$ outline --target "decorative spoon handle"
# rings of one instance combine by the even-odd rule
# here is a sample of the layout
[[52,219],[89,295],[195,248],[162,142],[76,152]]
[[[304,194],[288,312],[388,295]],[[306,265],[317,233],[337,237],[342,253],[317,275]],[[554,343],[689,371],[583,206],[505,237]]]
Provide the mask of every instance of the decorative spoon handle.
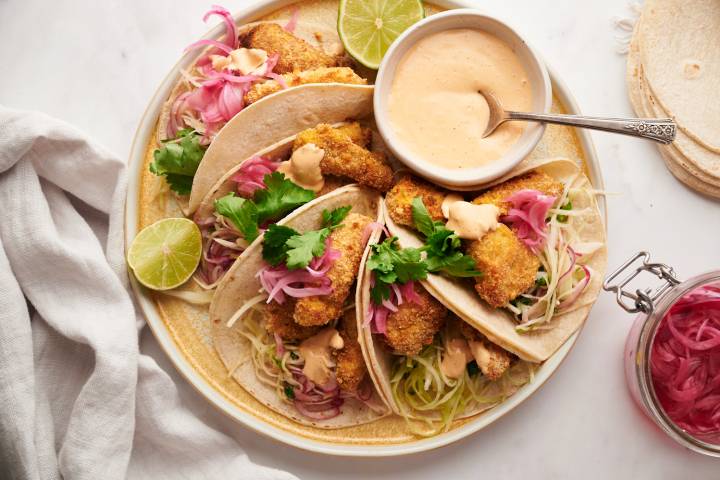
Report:
[[526,113],[507,111],[505,120],[525,120],[575,126],[645,138],[664,144],[669,144],[675,139],[676,131],[676,123],[670,119],[620,118],[609,118],[591,117],[576,115],[543,114]]

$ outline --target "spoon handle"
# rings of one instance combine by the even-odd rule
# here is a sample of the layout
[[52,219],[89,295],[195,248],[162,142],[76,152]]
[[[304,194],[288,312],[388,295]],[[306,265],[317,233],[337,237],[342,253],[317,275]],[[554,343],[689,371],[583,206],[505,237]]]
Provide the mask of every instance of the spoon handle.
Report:
[[645,138],[664,144],[669,144],[674,140],[676,133],[676,124],[672,119],[628,118],[610,118],[590,117],[578,115],[542,114],[515,112],[507,112],[506,120],[525,120],[574,126],[616,133]]

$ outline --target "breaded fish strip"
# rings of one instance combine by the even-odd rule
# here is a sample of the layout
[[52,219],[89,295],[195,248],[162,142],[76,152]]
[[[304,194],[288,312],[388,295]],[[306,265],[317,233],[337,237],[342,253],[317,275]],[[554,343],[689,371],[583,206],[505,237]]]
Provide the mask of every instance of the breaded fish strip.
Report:
[[261,49],[266,51],[268,55],[279,54],[279,59],[274,71],[279,74],[303,71],[326,67],[331,67],[336,65],[337,60],[320,49],[313,46],[283,29],[280,25],[272,23],[264,23],[256,26],[240,37],[240,42],[243,47]]
[[459,320],[460,330],[462,334],[468,342],[477,342],[472,350],[477,364],[482,373],[490,380],[496,380],[500,378],[510,366],[511,357],[509,353],[500,347],[491,342],[483,335],[466,322]]
[[295,299],[289,299],[283,304],[272,302],[266,305],[264,311],[264,315],[266,322],[266,328],[269,333],[273,334],[277,333],[284,341],[302,341],[316,334],[320,329],[320,327],[303,327],[294,322],[293,315],[295,304]]
[[420,353],[423,347],[432,343],[434,336],[444,325],[448,312],[446,308],[423,288],[419,286],[416,290],[420,298],[420,303],[404,302],[398,306],[398,311],[388,315],[385,341],[396,353],[404,355],[414,355]]
[[297,300],[293,316],[297,324],[304,326],[317,326],[324,325],[340,317],[351,287],[357,276],[362,254],[365,246],[362,241],[365,228],[374,220],[364,215],[350,213],[342,223],[342,227],[335,229],[330,235],[331,247],[341,253],[341,257],[335,261],[328,271],[327,276],[331,281],[333,291],[327,295],[305,297]]
[[414,198],[420,197],[433,220],[442,221],[444,219],[441,207],[446,195],[446,192],[416,177],[406,174],[401,177],[387,194],[385,200],[390,218],[397,224],[409,226],[414,228],[414,224],[412,216],[412,202]]
[[466,251],[475,261],[478,269],[482,272],[482,276],[476,278],[475,288],[481,298],[494,307],[503,307],[520,294],[526,291],[533,286],[540,263],[539,259],[517,237],[505,224],[499,224],[496,230],[489,232],[479,240],[470,242],[467,246]]
[[507,215],[509,209],[511,205],[503,200],[520,190],[530,189],[539,191],[545,195],[559,197],[562,193],[564,188],[563,184],[544,173],[539,171],[532,171],[520,176],[509,180],[486,191],[472,201],[476,204],[495,204],[500,210],[500,215]]
[[[287,87],[291,87],[313,83],[333,83],[356,84],[363,85],[367,84],[367,80],[357,75],[351,68],[345,67],[324,67],[317,69],[295,73],[287,73],[282,76]],[[255,84],[246,94],[244,98],[246,104],[251,104],[266,96],[281,90],[283,87],[277,80],[268,80],[267,82]]]
[[335,352],[336,358],[336,373],[337,381],[341,390],[347,392],[355,392],[360,384],[364,379],[367,373],[367,368],[358,339],[358,334],[355,314],[354,309],[346,312],[339,322],[337,327],[344,344],[343,348]]
[[363,127],[357,122],[351,122],[335,127],[335,130],[349,137],[353,143],[366,149],[370,147],[372,138],[372,132],[369,128]]
[[389,190],[392,185],[393,173],[383,154],[370,151],[353,143],[346,135],[327,124],[319,124],[317,127],[300,132],[295,139],[293,151],[311,142],[325,151],[321,164],[322,173],[350,178],[356,182],[376,189],[382,192]]

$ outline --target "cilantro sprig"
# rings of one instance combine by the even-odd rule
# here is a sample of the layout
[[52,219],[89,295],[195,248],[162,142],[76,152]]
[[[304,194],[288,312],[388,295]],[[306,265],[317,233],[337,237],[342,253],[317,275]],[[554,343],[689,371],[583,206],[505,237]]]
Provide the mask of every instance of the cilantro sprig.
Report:
[[421,199],[417,196],[412,202],[412,215],[415,226],[425,237],[425,244],[419,248],[400,248],[397,237],[386,238],[382,243],[371,245],[371,254],[366,266],[374,275],[375,283],[371,290],[372,301],[377,305],[390,298],[390,286],[395,283],[405,284],[410,281],[425,280],[428,273],[443,273],[450,276],[461,277],[475,277],[481,275],[473,259],[461,251],[462,244],[461,239],[441,222],[433,220]]
[[324,210],[322,214],[323,228],[316,230],[300,233],[290,227],[274,224],[270,225],[264,235],[262,255],[264,260],[272,266],[285,264],[289,271],[307,267],[314,258],[322,256],[325,252],[327,238],[334,229],[341,227],[342,222],[348,214],[351,208],[350,206],[344,206],[330,211]]
[[248,242],[252,242],[259,234],[259,227],[269,221],[278,220],[293,210],[315,198],[315,193],[310,190],[306,190],[289,180],[280,171],[264,176],[264,183],[267,188],[255,190],[253,200],[237,197],[233,191],[227,195],[216,200],[214,205],[217,213],[229,219],[242,234]]
[[475,262],[472,258],[462,252],[462,241],[456,233],[448,228],[441,222],[433,220],[420,197],[412,199],[412,215],[415,226],[425,237],[425,245],[420,249],[426,253],[426,262],[430,273],[443,273],[450,276],[459,277],[475,277],[480,276],[481,272],[477,270]]
[[390,286],[396,282],[404,284],[410,281],[423,280],[427,277],[428,265],[422,258],[421,249],[413,248],[407,248],[401,249],[398,242],[398,238],[393,236],[385,239],[382,243],[371,245],[371,255],[367,263],[367,268],[375,274],[375,283],[371,290],[371,298],[375,304],[379,304],[390,297]]
[[190,193],[194,176],[207,148],[199,143],[202,136],[192,129],[183,129],[178,132],[176,139],[164,141],[163,146],[153,152],[153,162],[149,164],[149,169],[153,174],[165,177],[171,189],[181,195],[186,195]]

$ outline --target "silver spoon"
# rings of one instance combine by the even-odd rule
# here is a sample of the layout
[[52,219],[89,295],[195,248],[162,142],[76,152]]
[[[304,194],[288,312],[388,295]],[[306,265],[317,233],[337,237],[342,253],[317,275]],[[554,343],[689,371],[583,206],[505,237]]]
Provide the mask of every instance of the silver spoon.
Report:
[[479,90],[478,93],[484,96],[489,107],[489,120],[483,138],[487,137],[502,123],[515,120],[530,121],[567,125],[629,135],[649,139],[664,144],[669,144],[674,140],[676,133],[676,124],[672,119],[628,118],[604,118],[575,115],[549,114],[542,114],[506,111],[496,97],[490,93]]

